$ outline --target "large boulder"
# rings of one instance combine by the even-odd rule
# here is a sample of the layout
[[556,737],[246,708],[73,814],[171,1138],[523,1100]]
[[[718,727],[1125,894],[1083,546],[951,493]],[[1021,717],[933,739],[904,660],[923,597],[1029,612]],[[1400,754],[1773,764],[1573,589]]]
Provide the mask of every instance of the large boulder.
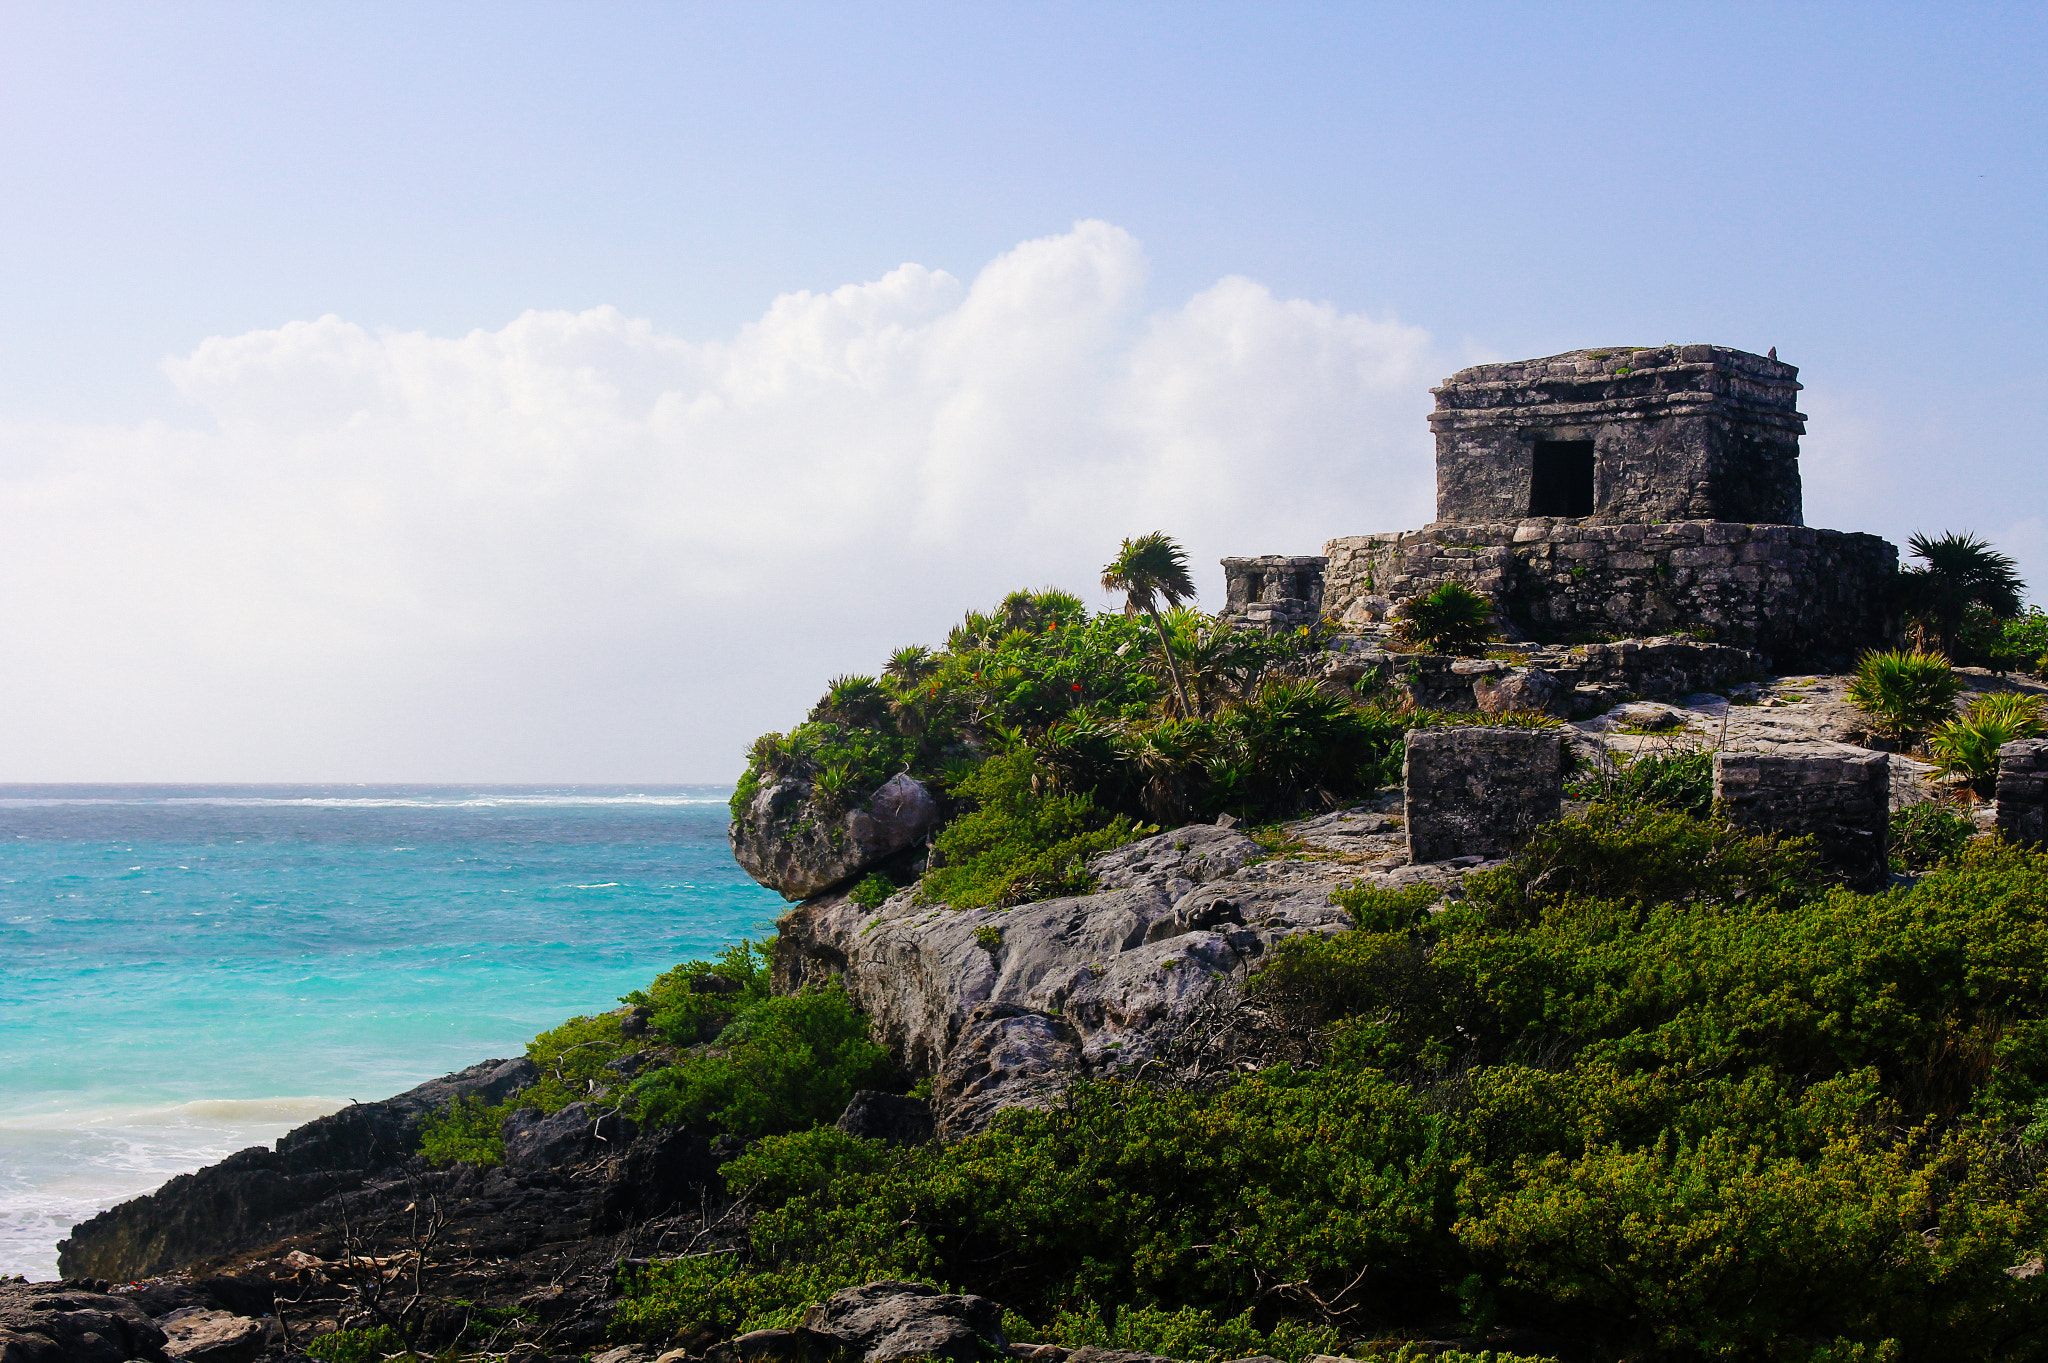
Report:
[[160,1318],[157,1323],[168,1338],[163,1350],[170,1358],[188,1363],[252,1363],[264,1351],[267,1341],[267,1327],[261,1320],[197,1306],[174,1311]]
[[576,1164],[604,1150],[621,1151],[633,1137],[633,1123],[619,1114],[579,1101],[548,1115],[535,1108],[519,1108],[501,1122],[505,1166],[514,1169],[551,1169]]
[[868,1363],[896,1363],[900,1360],[931,1358],[967,1363],[1005,1351],[1006,1343],[1000,1331],[1002,1308],[995,1302],[981,1296],[949,1294],[924,1284],[884,1280],[842,1290],[808,1311],[802,1323],[806,1330],[838,1340],[845,1351]]
[[166,1335],[135,1303],[124,1298],[54,1283],[16,1283],[0,1283],[0,1361],[7,1363],[126,1363],[131,1359],[163,1360]]
[[931,1107],[919,1098],[873,1090],[860,1090],[855,1093],[835,1125],[840,1131],[858,1137],[908,1145],[922,1144],[932,1139],[934,1132],[934,1117]]
[[862,875],[922,841],[938,822],[938,805],[931,793],[908,774],[898,773],[876,790],[862,806],[842,812],[826,812],[811,784],[787,778],[764,787],[728,831],[736,859],[752,878],[793,901],[806,899]]

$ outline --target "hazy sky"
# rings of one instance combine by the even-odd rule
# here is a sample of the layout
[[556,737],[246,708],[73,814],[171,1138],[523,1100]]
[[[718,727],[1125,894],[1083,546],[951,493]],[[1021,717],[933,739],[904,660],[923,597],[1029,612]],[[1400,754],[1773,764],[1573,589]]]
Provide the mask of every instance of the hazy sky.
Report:
[[720,780],[756,732],[795,723],[831,673],[865,669],[1020,584],[1088,588],[1120,536],[1163,527],[1187,542],[1212,605],[1221,553],[1314,552],[1332,535],[1419,525],[1431,515],[1427,387],[1463,364],[1597,345],[1708,342],[1778,352],[1802,369],[1808,523],[1886,533],[1972,528],[2011,550],[2048,599],[2048,350],[2043,335],[2048,11],[2037,6],[561,5],[6,5],[0,31],[0,780]]

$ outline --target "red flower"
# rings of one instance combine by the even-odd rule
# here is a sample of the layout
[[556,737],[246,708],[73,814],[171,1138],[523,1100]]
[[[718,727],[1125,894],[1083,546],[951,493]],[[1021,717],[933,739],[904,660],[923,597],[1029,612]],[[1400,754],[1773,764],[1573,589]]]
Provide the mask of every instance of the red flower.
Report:
[[1075,683],[1071,685],[1071,690],[1078,691],[1082,690],[1080,683]]

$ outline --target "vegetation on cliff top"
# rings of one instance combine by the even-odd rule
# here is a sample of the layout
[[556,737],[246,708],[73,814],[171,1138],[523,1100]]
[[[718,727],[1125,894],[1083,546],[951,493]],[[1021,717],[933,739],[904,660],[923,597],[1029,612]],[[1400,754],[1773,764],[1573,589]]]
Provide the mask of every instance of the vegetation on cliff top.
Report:
[[1173,1320],[1179,1357],[1388,1348],[1416,1333],[1513,1322],[1603,1358],[1824,1360],[2048,1358],[2048,1276],[2037,1271],[2048,1215],[2048,855],[1977,844],[1915,885],[1872,898],[1822,886],[1809,853],[1646,803],[1550,826],[1504,870],[1471,878],[1466,899],[1432,915],[1383,894],[1352,933],[1289,939],[1255,983],[1256,1002],[1308,1041],[1298,1060],[1208,1092],[1116,1083],[1079,1084],[1053,1110],[1005,1112],[989,1132],[946,1147],[892,1148],[822,1126],[756,1141],[723,1175],[756,1209],[744,1253],[662,1263],[630,1275],[619,1332],[652,1340],[781,1324],[836,1287],[881,1277],[918,1278],[1003,1301],[1020,1336],[1078,1343],[1157,1336]]
[[[1127,541],[1102,580],[1130,596],[1129,612],[1090,613],[1076,597],[1056,589],[1014,592],[991,613],[970,613],[938,652],[916,645],[897,650],[879,675],[838,677],[797,729],[758,738],[731,802],[737,820],[766,785],[788,778],[811,782],[814,801],[828,814],[859,803],[897,772],[907,772],[938,793],[950,821],[937,836],[922,889],[928,898],[961,907],[1007,904],[1086,889],[1085,858],[1152,829],[1230,815],[1256,824],[1338,804],[1398,778],[1405,731],[1446,717],[1396,709],[1380,678],[1364,680],[1356,692],[1322,682],[1329,622],[1279,635],[1233,629],[1180,603],[1192,590],[1178,546],[1158,533]],[[1532,722],[1511,715],[1487,722]]]

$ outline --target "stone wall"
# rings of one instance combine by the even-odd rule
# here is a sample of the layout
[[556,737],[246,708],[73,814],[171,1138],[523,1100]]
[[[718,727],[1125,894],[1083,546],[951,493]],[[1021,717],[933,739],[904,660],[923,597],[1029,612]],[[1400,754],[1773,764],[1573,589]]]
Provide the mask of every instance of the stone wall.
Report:
[[[1768,357],[1708,344],[1583,350],[1540,359],[1477,366],[1453,375],[1438,388],[1430,425],[1437,439],[1438,521],[1484,523],[1544,514],[1641,522],[1698,519],[1801,524],[1802,499],[1797,449],[1805,418],[1795,409],[1797,368]],[[1575,504],[1554,504],[1560,494]]]
[[1220,615],[1227,620],[1268,629],[1289,629],[1316,623],[1322,616],[1326,560],[1320,556],[1270,556],[1221,559],[1225,575],[1226,601]]
[[1559,817],[1566,747],[1558,730],[1475,726],[1409,731],[1404,758],[1404,814],[1412,864],[1435,863],[1462,857],[1497,858],[1510,854],[1532,831]]
[[1851,887],[1868,890],[1882,887],[1888,875],[1887,840],[1890,799],[1889,755],[1830,743],[1786,744],[1773,754],[1717,752],[1714,758],[1714,795],[1717,806],[1732,825],[1785,837],[1814,836],[1827,869]]
[[1766,665],[1782,671],[1844,667],[1862,650],[1888,643],[1897,633],[1891,591],[1898,550],[1877,536],[1785,525],[1703,521],[1640,525],[1549,519],[1480,525],[1433,525],[1418,531],[1339,538],[1325,545],[1324,612],[1349,620],[1368,620],[1390,601],[1399,602],[1453,580],[1492,599],[1503,618],[1526,638],[1566,642],[1589,635],[1623,638],[1685,632],[1759,653]]
[[1998,834],[2010,841],[2037,847],[2048,841],[2048,739],[2029,739],[2006,744],[1999,749],[2000,764],[1996,787],[1996,818]]
[[1731,685],[1763,675],[1758,655],[1728,646],[1669,637],[1562,648],[1527,649],[1518,662],[1390,652],[1371,639],[1340,636],[1330,644],[1329,678],[1366,690],[1376,674],[1397,689],[1406,703],[1428,709],[1498,713],[1502,706],[1487,704],[1485,694],[1512,680],[1540,673],[1556,685],[1540,688],[1552,698],[1543,704],[1513,703],[1504,708],[1546,710],[1566,718],[1589,718],[1629,699],[1681,700],[1696,693],[1726,693]]

